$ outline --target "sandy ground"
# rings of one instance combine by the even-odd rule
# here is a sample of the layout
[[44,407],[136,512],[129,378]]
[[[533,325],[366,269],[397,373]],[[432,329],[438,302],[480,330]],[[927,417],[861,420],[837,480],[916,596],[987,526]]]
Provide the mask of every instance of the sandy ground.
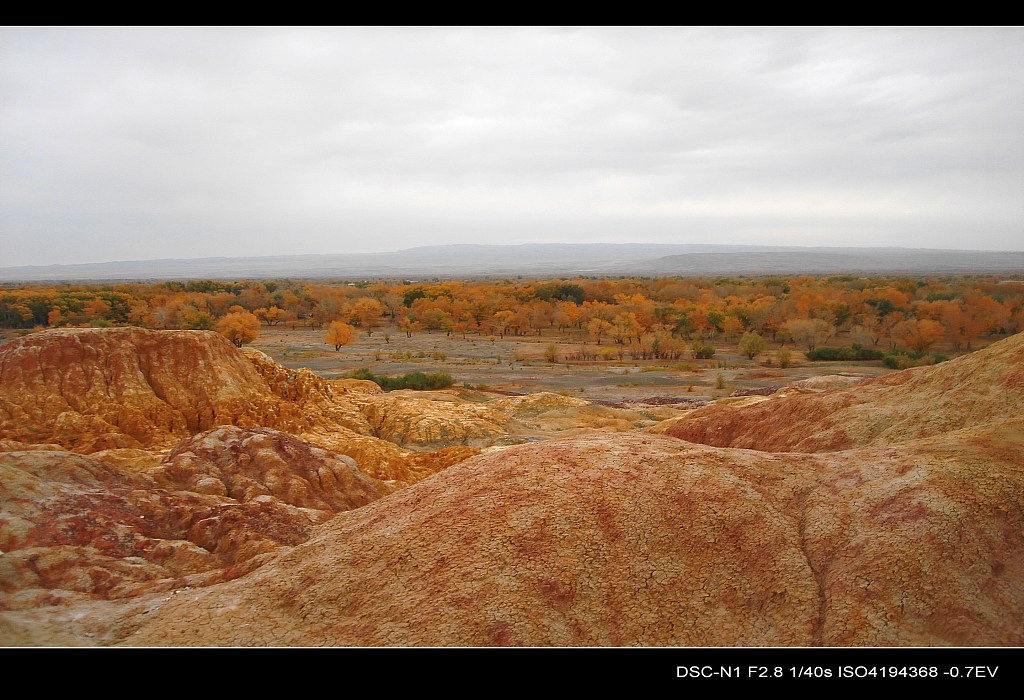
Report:
[[[419,332],[408,338],[395,328],[376,330],[371,337],[360,331],[356,342],[337,351],[323,341],[324,331],[280,326],[272,328],[262,327],[260,337],[250,345],[290,368],[306,367],[326,378],[338,378],[363,366],[376,374],[394,375],[412,372],[449,372],[458,385],[483,385],[496,390],[523,393],[550,391],[592,400],[621,401],[657,396],[716,397],[738,390],[785,384],[811,377],[838,374],[872,377],[890,372],[880,361],[855,363],[829,362],[806,362],[799,351],[793,352],[795,366],[785,369],[763,365],[777,348],[753,361],[735,353],[735,347],[721,343],[713,360],[632,361],[627,354],[625,361],[564,362],[565,354],[578,351],[580,340],[553,334],[488,338]],[[551,341],[558,345],[560,362],[552,364],[544,360],[544,350]],[[715,389],[718,373],[723,375],[725,390]]]

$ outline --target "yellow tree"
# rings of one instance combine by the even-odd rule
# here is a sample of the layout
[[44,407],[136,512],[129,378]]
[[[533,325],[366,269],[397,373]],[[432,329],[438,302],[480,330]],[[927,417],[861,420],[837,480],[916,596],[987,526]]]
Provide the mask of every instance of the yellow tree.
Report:
[[613,324],[605,320],[598,318],[592,318],[587,325],[588,334],[595,339],[597,344],[601,345],[601,338],[610,334],[615,330]]
[[635,337],[639,341],[643,334],[643,329],[634,312],[619,313],[615,318],[611,333],[617,343],[622,344],[627,340],[630,340]]
[[724,334],[728,337],[733,338],[739,336],[744,327],[742,321],[734,315],[727,315],[721,323]]
[[807,319],[801,318],[791,320],[783,324],[783,328],[788,332],[795,343],[806,345],[809,351],[814,350],[816,346],[827,341],[834,334],[834,327],[829,323],[821,319]]
[[336,351],[340,351],[340,347],[350,344],[356,336],[356,329],[350,325],[340,321],[333,321],[328,327],[328,329],[324,337],[325,343],[334,345]]
[[927,350],[945,334],[945,328],[941,323],[928,319],[908,320],[902,321],[893,327],[892,337],[900,340],[916,353],[922,353]]
[[108,319],[112,309],[111,305],[104,300],[98,297],[91,300],[84,305],[83,310],[90,320]]
[[380,325],[382,317],[384,313],[384,307],[375,299],[371,297],[364,297],[355,302],[350,312],[351,319],[367,331],[367,335],[371,336],[374,329]]
[[399,329],[406,334],[406,338],[411,338],[413,332],[421,329],[421,325],[407,316],[404,316],[399,323]]
[[259,319],[254,315],[246,311],[242,310],[226,314],[216,325],[217,332],[229,339],[235,346],[239,347],[256,339],[259,334]]
[[286,312],[276,306],[272,306],[268,308],[258,308],[253,312],[257,317],[265,322],[269,327],[278,324],[285,318]]

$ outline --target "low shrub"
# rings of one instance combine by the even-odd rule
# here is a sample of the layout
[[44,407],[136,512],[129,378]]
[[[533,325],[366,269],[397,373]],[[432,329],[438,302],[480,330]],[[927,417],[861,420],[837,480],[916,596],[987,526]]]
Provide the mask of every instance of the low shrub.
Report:
[[806,352],[807,360],[834,361],[877,360],[882,360],[884,355],[881,351],[864,348],[855,343],[852,347],[835,348],[833,347],[822,347]]
[[373,381],[386,391],[400,389],[423,390],[433,390],[449,388],[455,384],[452,376],[446,372],[424,373],[418,371],[394,377],[375,375],[365,367],[345,375],[348,378]]
[[694,359],[711,359],[716,352],[714,346],[710,344],[695,344],[693,348],[692,353]]
[[886,367],[900,370],[914,367],[934,365],[945,361],[949,359],[947,356],[935,354],[916,353],[905,351],[894,351],[886,353],[883,358],[883,362]]

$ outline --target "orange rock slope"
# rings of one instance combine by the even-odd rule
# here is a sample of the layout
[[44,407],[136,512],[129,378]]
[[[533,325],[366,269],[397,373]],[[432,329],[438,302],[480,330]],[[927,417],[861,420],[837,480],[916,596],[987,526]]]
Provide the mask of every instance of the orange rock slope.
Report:
[[183,438],[219,424],[232,423],[275,427],[297,431],[309,426],[309,419],[293,405],[272,394],[252,364],[229,341],[211,332],[185,331],[150,331],[128,328],[55,330],[34,334],[0,347],[0,430],[6,438],[30,443],[53,442],[85,453],[108,447],[167,447]]
[[[53,330],[35,334],[0,346],[0,449],[25,449],[41,444],[87,454],[113,449],[167,450],[191,435],[224,424],[279,429],[355,459],[362,470],[375,477],[407,484],[433,471],[422,456],[410,462],[408,453],[395,442],[381,439],[381,422],[407,423],[423,412],[422,407],[405,405],[344,382],[329,382],[307,370],[289,371],[260,352],[239,350],[218,334],[204,331],[153,331],[135,328]],[[458,416],[449,416],[442,432],[447,441],[429,438],[426,450],[464,444],[483,430],[462,426]],[[438,464],[451,464],[453,454],[465,454],[465,449],[438,455]],[[415,435],[405,442],[415,446]]]
[[[664,435],[601,432],[493,450],[460,462],[409,487],[312,525],[303,541],[256,546],[245,574],[211,580],[154,591],[125,586],[115,596],[33,601],[16,585],[0,618],[0,640],[9,644],[234,645],[722,645],[1024,645],[1024,422],[1020,401],[1024,336],[1016,336],[980,352],[925,370],[912,370],[846,390],[774,399],[736,409],[694,412],[692,439],[715,434],[715,415],[729,435],[753,442],[759,420],[764,444],[751,449],[704,445]],[[188,467],[169,487],[193,489],[186,498],[226,498],[197,491],[229,493],[312,513],[309,488],[290,483],[273,459],[256,486],[235,482],[239,462],[264,448],[257,438],[233,463],[222,450],[186,449]],[[18,533],[45,526],[31,512],[36,503],[65,502],[59,487],[20,476]],[[173,459],[136,477],[154,479],[168,470]],[[27,579],[40,569],[37,562],[12,567]],[[10,554],[0,557],[0,583],[12,569]],[[211,556],[219,556],[217,538],[198,543]],[[116,488],[151,493],[143,483]],[[312,485],[310,469],[293,472]],[[95,540],[70,546],[101,548]],[[238,556],[229,541],[223,556]]]
[[841,450],[861,446],[891,444],[918,437],[937,435],[967,427],[1001,422],[1020,416],[1024,398],[1024,334],[1018,334],[979,352],[940,365],[911,369],[858,383],[848,388],[820,394],[799,394],[764,400],[752,405],[711,404],[676,420],[666,433],[685,440],[723,447],[741,447],[775,452],[788,451],[811,452]]

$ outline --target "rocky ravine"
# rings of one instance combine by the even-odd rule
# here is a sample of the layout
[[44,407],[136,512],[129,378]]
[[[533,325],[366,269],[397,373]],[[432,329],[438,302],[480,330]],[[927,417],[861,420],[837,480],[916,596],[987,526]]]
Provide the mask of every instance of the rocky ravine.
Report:
[[[1023,334],[935,368],[897,373],[867,388],[774,398],[721,411],[721,434],[752,435],[759,420],[767,451],[695,444],[692,440],[718,441],[713,410],[697,410],[674,425],[691,443],[668,435],[596,432],[491,451],[458,462],[424,480],[363,505],[318,493],[323,484],[363,484],[339,465],[290,469],[293,452],[267,431],[237,439],[215,434],[207,446],[184,447],[136,474],[65,452],[59,468],[31,462],[52,460],[47,451],[8,453],[4,529],[15,548],[0,557],[0,578],[7,610],[0,614],[0,640],[7,644],[276,645],[1020,645],[1024,643],[1024,423],[1019,407],[1022,372]],[[86,527],[52,528],[45,508],[118,513],[118,546],[144,553],[143,541],[159,539],[134,512],[160,495],[177,517],[181,556],[161,565],[141,555],[108,554],[123,567],[164,566],[149,579],[116,569],[122,583],[99,592],[62,581],[59,594],[31,578],[49,570],[25,551],[46,538],[75,554],[115,551]],[[306,534],[291,541],[263,520],[235,543],[229,526],[206,538],[187,517],[203,498],[236,500],[239,508],[257,505],[283,514],[260,513],[270,524],[305,517]],[[868,417],[838,432],[838,413]],[[242,463],[263,451],[267,467],[251,470]],[[78,475],[40,480],[40,472],[73,470]],[[515,409],[525,421],[535,410],[522,404]],[[871,420],[873,405],[885,420]]]

